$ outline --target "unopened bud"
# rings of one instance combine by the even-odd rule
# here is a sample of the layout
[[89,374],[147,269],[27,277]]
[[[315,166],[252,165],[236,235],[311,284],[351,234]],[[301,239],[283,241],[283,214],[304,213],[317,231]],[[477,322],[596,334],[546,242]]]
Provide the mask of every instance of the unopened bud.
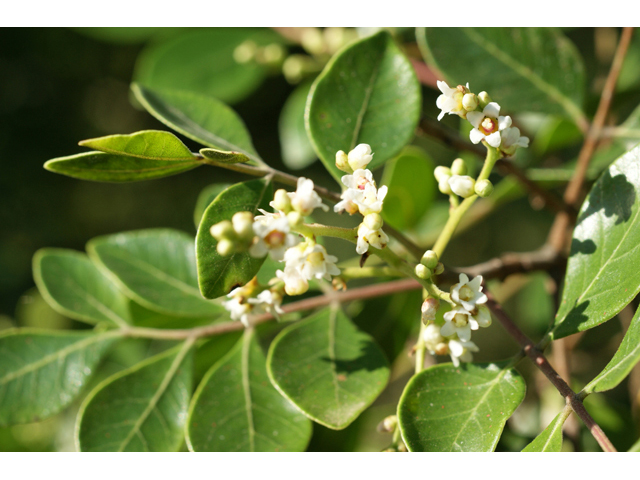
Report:
[[469,88],[463,85],[458,85],[456,88],[458,91],[459,92],[463,94],[469,93]]
[[431,270],[425,266],[421,264],[417,264],[415,268],[415,274],[420,278],[425,280],[430,278],[432,274]]
[[452,174],[451,170],[449,167],[443,166],[437,166],[434,171],[434,175],[437,181],[439,181],[443,178],[447,178],[451,176]]
[[289,196],[287,191],[283,189],[279,189],[275,192],[273,201],[270,205],[277,210],[284,212],[285,214],[290,212],[292,207],[291,206],[291,200]]
[[232,224],[230,220],[224,220],[210,227],[210,232],[213,237],[220,241],[220,240],[232,238],[236,237],[235,231]]
[[492,100],[488,93],[485,91],[478,93],[478,96],[477,96],[480,108],[484,109]]
[[277,66],[281,64],[284,58],[285,52],[284,48],[280,45],[275,43],[274,44],[270,44],[263,48],[260,57],[261,63],[268,65]]
[[438,187],[441,193],[445,194],[446,195],[450,195],[453,193],[450,186],[449,181],[451,177],[447,176],[446,177],[442,177],[438,182]]
[[284,62],[282,68],[283,74],[289,83],[296,84],[300,82],[304,76],[306,64],[308,57],[301,55],[290,55]]
[[445,355],[449,353],[449,348],[447,343],[442,342],[438,344],[437,344],[434,350],[437,355]]
[[467,198],[471,196],[475,193],[474,189],[475,185],[475,181],[472,177],[468,176],[454,175],[448,181],[451,191],[463,198]]
[[348,162],[348,155],[343,151],[341,150],[336,153],[336,160],[335,164],[337,168],[346,173],[351,174],[353,173],[353,169],[351,167]]
[[405,453],[408,452],[406,445],[404,443],[400,443],[397,447],[397,452],[401,452]]
[[218,242],[218,243],[216,248],[218,253],[222,256],[228,256],[234,253],[234,243],[231,241],[227,239],[223,239]]
[[299,212],[295,211],[292,211],[287,214],[287,218],[291,227],[296,227],[300,226],[303,222],[303,217]]
[[379,230],[383,225],[383,221],[382,216],[378,213],[371,213],[364,216],[363,222],[366,226],[372,230]]
[[317,55],[323,53],[325,48],[324,41],[321,31],[317,28],[312,27],[305,29],[301,37],[301,44],[305,50],[313,55]]
[[422,316],[421,315],[422,321],[426,326],[430,321],[434,321],[436,318],[437,311],[440,305],[439,299],[433,297],[429,297],[424,300],[421,308]]
[[359,144],[352,150],[348,154],[348,162],[350,166],[354,171],[358,169],[365,169],[372,160],[373,155],[370,145],[366,144]]
[[472,93],[468,93],[464,95],[462,100],[462,104],[465,110],[469,111],[473,111],[477,108],[478,104],[478,99],[476,95]]
[[466,175],[467,173],[467,168],[466,164],[463,159],[459,158],[458,158],[453,161],[451,168],[451,171],[452,175]]
[[254,216],[251,212],[245,211],[234,213],[232,220],[232,224],[234,229],[238,236],[242,239],[250,239],[254,237],[253,224],[254,220]]
[[421,264],[425,265],[428,269],[433,269],[437,266],[438,262],[438,255],[432,250],[427,250],[423,255],[421,260]]
[[333,277],[332,282],[332,286],[333,290],[339,291],[343,291],[347,289],[347,285],[345,281],[342,277]]
[[233,56],[234,60],[238,63],[242,64],[247,63],[254,59],[257,51],[257,44],[251,40],[247,40],[239,45],[234,49]]
[[377,430],[380,432],[392,432],[396,429],[397,425],[397,418],[395,415],[391,415],[387,417],[378,425]]
[[285,291],[288,295],[293,296],[300,295],[306,292],[309,288],[308,282],[304,278],[300,277],[293,280],[289,281],[285,283]]
[[444,271],[444,266],[442,263],[438,263],[435,269],[434,268],[434,273],[435,275],[439,275],[443,273]]
[[475,183],[475,192],[481,197],[488,197],[493,191],[493,187],[492,183],[488,180],[481,180]]

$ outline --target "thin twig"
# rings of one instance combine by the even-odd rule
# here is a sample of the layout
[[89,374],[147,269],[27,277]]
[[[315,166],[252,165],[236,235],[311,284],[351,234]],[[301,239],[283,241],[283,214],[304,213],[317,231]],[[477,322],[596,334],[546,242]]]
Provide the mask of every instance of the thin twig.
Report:
[[488,299],[487,305],[492,312],[501,323],[505,329],[517,342],[522,347],[523,351],[533,362],[536,367],[540,369],[565,399],[567,403],[582,420],[588,428],[603,450],[607,452],[616,452],[615,448],[602,430],[587,412],[582,402],[582,398],[572,390],[568,384],[563,380],[549,363],[541,351],[538,350],[534,344],[518,327],[495,300],[489,292],[486,292]]

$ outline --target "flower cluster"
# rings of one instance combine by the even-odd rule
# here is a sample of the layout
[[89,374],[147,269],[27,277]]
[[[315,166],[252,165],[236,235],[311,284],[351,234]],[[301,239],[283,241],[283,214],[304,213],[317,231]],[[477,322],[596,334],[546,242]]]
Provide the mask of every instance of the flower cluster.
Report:
[[342,150],[336,153],[336,166],[347,174],[342,177],[341,181],[346,188],[341,195],[341,201],[334,206],[334,211],[340,213],[345,211],[351,214],[358,212],[365,217],[358,228],[357,253],[361,255],[367,252],[370,245],[381,250],[387,245],[389,239],[386,233],[382,230],[383,222],[381,214],[384,199],[388,190],[386,186],[377,187],[371,171],[365,168],[373,158],[371,147],[366,144],[359,144],[346,155]]
[[232,320],[240,320],[246,327],[250,326],[250,320],[251,316],[266,313],[270,313],[277,316],[283,312],[280,306],[282,301],[283,295],[282,289],[277,286],[269,288],[264,288],[259,285],[256,277],[244,286],[232,290],[227,296],[230,299],[223,304],[225,308],[229,311]]

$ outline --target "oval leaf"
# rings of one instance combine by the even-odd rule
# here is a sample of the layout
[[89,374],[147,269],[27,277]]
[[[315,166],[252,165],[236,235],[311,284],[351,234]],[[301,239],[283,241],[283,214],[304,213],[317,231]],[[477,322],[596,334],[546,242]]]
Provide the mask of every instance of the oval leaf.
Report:
[[523,28],[499,27],[490,28],[419,28],[416,34],[419,45],[427,62],[437,67],[446,77],[452,87],[469,82],[473,92],[478,93],[484,90],[507,111],[527,111],[567,115],[579,124],[584,122],[584,115],[581,110],[584,98],[585,75],[582,60],[576,48],[559,30],[548,28]]
[[203,296],[207,298],[215,298],[225,295],[238,286],[244,285],[256,275],[265,258],[254,258],[248,252],[238,253],[228,256],[221,256],[216,249],[218,241],[210,234],[210,227],[224,220],[230,220],[235,213],[241,211],[249,211],[254,214],[258,213],[258,208],[269,208],[268,203],[273,198],[271,182],[261,179],[235,184],[223,191],[206,209],[199,227],[196,239],[196,252],[199,286]]
[[187,428],[187,443],[191,451],[304,451],[311,436],[311,422],[278,393],[268,381],[264,355],[251,330],[246,330],[242,338],[233,350],[211,368],[200,384],[191,403]]
[[522,450],[524,452],[561,452],[562,448],[562,442],[563,438],[562,433],[562,427],[567,417],[562,411],[554,419],[535,439]]
[[249,134],[242,120],[231,108],[210,96],[182,90],[153,90],[134,83],[131,88],[136,97],[148,112],[162,122],[180,133],[197,142],[210,147],[227,151],[237,151],[244,154],[257,163],[263,163],[255,151]]
[[113,332],[104,334],[23,329],[14,329],[0,332],[0,426],[23,423],[36,422],[57,413],[67,406],[77,397],[116,338],[119,333]]
[[389,34],[384,31],[351,44],[331,59],[313,85],[307,104],[306,127],[315,149],[327,169],[339,180],[343,174],[335,165],[335,153],[340,150],[347,152],[360,143],[368,143],[375,154],[368,168],[373,169],[396,155],[412,138],[419,119],[421,104],[420,86],[411,64],[398,48]]
[[295,170],[303,169],[313,163],[317,157],[314,149],[307,134],[305,126],[305,109],[308,95],[311,87],[311,83],[303,83],[296,88],[291,94],[285,103],[280,115],[279,122],[279,134],[283,163],[289,168]]
[[640,145],[615,161],[602,175],[596,183],[582,206],[573,236],[562,300],[551,335],[556,339],[592,328],[612,318],[626,306],[640,291],[640,211],[638,199],[640,192]]
[[52,159],[43,164],[45,169],[74,178],[92,181],[118,183],[148,180],[165,177],[185,172],[203,164],[198,159],[169,161],[163,160],[152,160],[112,154],[101,152],[88,152],[85,153]]
[[166,229],[151,229],[123,233],[95,238],[88,243],[87,250],[94,261],[111,273],[121,288],[133,299],[150,309],[169,314],[186,316],[215,315],[224,311],[223,307],[203,298],[198,288],[197,271],[193,237],[179,231]]
[[333,429],[343,429],[356,419],[378,396],[386,386],[389,376],[388,362],[380,349],[370,336],[362,332],[338,308],[324,310],[283,330],[271,344],[268,357],[268,370],[270,379],[276,388],[312,420]]
[[225,184],[213,184],[206,187],[201,191],[196,202],[196,205],[194,209],[194,221],[196,229],[198,228],[205,210],[215,199],[220,193],[231,186],[231,184],[223,183]]
[[139,158],[153,160],[163,160],[167,161],[184,160],[196,160],[196,158],[184,144],[176,136],[169,132],[153,130],[146,130],[127,135],[113,135],[86,140],[79,142],[79,146],[83,146],[107,153],[117,154]]
[[78,451],[108,451],[112,452],[133,451],[176,451],[182,446],[184,435],[184,427],[189,400],[192,389],[192,356],[190,352],[193,342],[185,342],[184,344],[164,352],[107,379],[95,388],[84,401],[78,415],[78,424],[76,430]]
[[252,41],[258,46],[275,42],[281,39],[275,32],[268,30],[229,28],[210,28],[187,32],[169,41],[151,46],[142,52],[137,62],[135,76],[136,81],[146,86],[157,89],[172,88],[192,91],[208,95],[230,103],[240,100],[256,89],[262,82],[268,71],[268,67],[253,60],[245,63],[239,63],[233,58],[236,47],[246,41]]
[[228,164],[241,163],[245,163],[251,160],[247,156],[239,152],[227,151],[223,151],[209,148],[205,148],[200,150],[200,154],[205,158],[213,160],[217,162]]
[[612,359],[598,376],[591,381],[582,391],[590,393],[606,391],[614,388],[622,382],[640,360],[640,309],[638,309],[617,351]]
[[434,451],[438,452],[459,451],[494,451],[506,422],[524,398],[526,386],[522,378],[514,369],[504,369],[495,364],[463,364],[459,367],[454,367],[450,364],[441,364],[427,369],[414,376],[406,386],[398,406],[398,418],[403,440],[410,451]]
[[39,290],[50,306],[60,313],[74,319],[94,324],[105,321],[120,326],[125,326],[131,322],[129,310],[129,300],[117,287],[112,280],[99,269],[89,258],[86,254],[70,250],[49,248],[40,250],[34,255],[33,264],[33,270],[34,278]]

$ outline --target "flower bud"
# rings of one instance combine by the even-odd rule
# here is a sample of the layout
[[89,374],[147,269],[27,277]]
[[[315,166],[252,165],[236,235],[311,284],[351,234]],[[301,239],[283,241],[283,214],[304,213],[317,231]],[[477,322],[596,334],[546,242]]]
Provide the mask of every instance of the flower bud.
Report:
[[382,216],[378,213],[371,213],[364,216],[363,222],[366,226],[372,230],[379,230],[383,225],[383,221]]
[[214,225],[210,228],[210,232],[213,237],[220,241],[224,239],[231,239],[236,237],[236,233],[230,220],[224,220]]
[[288,295],[293,296],[300,295],[308,291],[309,287],[308,282],[302,277],[297,277],[290,280],[285,283],[285,291]]
[[451,176],[452,174],[451,170],[449,167],[443,166],[437,166],[434,171],[434,175],[437,181],[439,181],[443,178],[447,178]]
[[318,28],[312,27],[304,30],[304,31],[301,37],[301,43],[304,49],[308,52],[313,55],[317,55],[323,53],[325,48],[324,41],[321,31]]
[[473,111],[477,108],[478,104],[478,99],[476,95],[472,93],[468,93],[464,95],[462,100],[462,104],[465,110],[469,111]]
[[358,144],[354,149],[349,152],[348,157],[348,161],[349,165],[354,171],[360,169],[365,169],[367,165],[371,162],[373,156],[372,151],[370,145],[366,144]]
[[467,173],[467,168],[466,164],[463,159],[459,158],[458,158],[453,161],[451,168],[451,171],[452,175],[459,175],[457,176],[466,175]]
[[415,268],[415,274],[420,278],[425,280],[430,278],[432,274],[432,271],[424,265],[420,264],[417,264]]
[[422,316],[422,321],[425,325],[432,321],[434,321],[436,318],[437,311],[440,305],[439,299],[432,297],[427,297],[424,301],[421,308]]
[[469,93],[470,91],[468,87],[469,86],[459,85],[456,88],[460,93],[465,94]]
[[378,425],[377,430],[380,432],[392,432],[396,429],[397,425],[397,418],[395,415],[391,415],[387,417]]
[[475,185],[475,192],[481,197],[488,197],[493,191],[493,187],[492,183],[488,180],[479,180]]
[[274,195],[274,200],[269,204],[274,208],[285,213],[289,213],[292,209],[291,204],[291,200],[286,190],[282,189],[278,189]]
[[341,150],[336,153],[336,160],[335,164],[337,168],[346,173],[351,174],[353,173],[353,169],[351,167],[348,162],[348,155],[343,151]]
[[471,196],[475,193],[474,189],[475,185],[475,181],[472,177],[468,176],[454,175],[448,181],[450,187],[452,192],[459,196],[463,198],[467,198]]
[[432,250],[427,250],[423,255],[421,260],[421,264],[425,265],[428,269],[433,269],[437,266],[438,262],[438,255]]
[[449,182],[450,176],[445,176],[447,177],[442,177],[438,182],[438,187],[441,193],[445,194],[446,195],[451,195],[452,191]]
[[218,253],[222,256],[228,256],[234,253],[235,247],[234,249],[234,244],[231,240],[225,239],[221,239],[218,243],[216,248]]
[[239,45],[234,49],[233,56],[234,60],[238,63],[243,64],[247,63],[254,59],[257,51],[257,44],[251,40],[247,40]]
[[435,348],[435,351],[436,355],[445,355],[449,353],[449,348],[447,343],[442,342],[438,344],[437,344]]
[[296,227],[300,226],[303,222],[303,217],[299,212],[295,211],[292,211],[287,214],[287,218],[291,227]]
[[486,91],[484,91],[477,95],[480,108],[484,109],[488,104],[492,101],[489,95]]
[[238,236],[242,239],[249,239],[253,238],[254,234],[253,227],[254,216],[251,212],[245,211],[234,213],[232,220],[232,224],[234,229]]
[[284,58],[285,52],[284,48],[281,45],[273,43],[275,44],[270,44],[264,47],[260,53],[259,57],[256,59],[261,63],[273,66],[279,66],[282,62]]
[[296,84],[301,81],[305,73],[308,57],[299,54],[297,55],[290,55],[284,62],[282,68],[283,74],[288,82],[292,84]]
[[434,268],[434,273],[435,275],[439,275],[443,273],[444,271],[444,266],[442,263],[438,263],[435,269]]

